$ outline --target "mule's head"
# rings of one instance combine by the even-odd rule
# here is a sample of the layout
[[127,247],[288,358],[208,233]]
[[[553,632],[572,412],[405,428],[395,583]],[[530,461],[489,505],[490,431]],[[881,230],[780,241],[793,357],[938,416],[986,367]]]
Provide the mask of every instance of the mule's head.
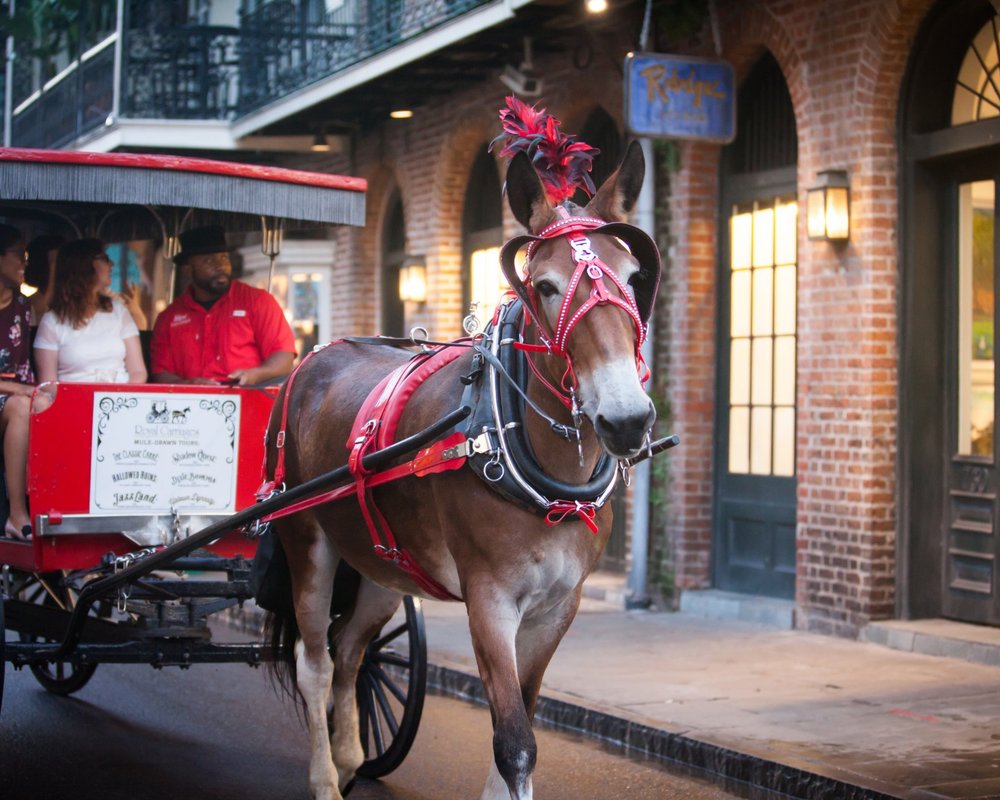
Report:
[[[540,326],[538,335],[550,353],[563,358],[547,358],[545,368],[554,386],[577,398],[580,410],[591,422],[602,445],[613,456],[624,459],[642,448],[655,419],[654,408],[642,385],[646,372],[640,353],[659,278],[659,257],[656,247],[646,234],[625,222],[641,188],[645,167],[641,148],[633,142],[618,170],[606,181],[584,209],[570,203],[552,205],[529,158],[520,152],[511,162],[506,179],[508,197],[514,215],[531,233],[508,241],[501,256],[506,276]],[[516,252],[527,245],[523,276],[518,275],[514,266]]]

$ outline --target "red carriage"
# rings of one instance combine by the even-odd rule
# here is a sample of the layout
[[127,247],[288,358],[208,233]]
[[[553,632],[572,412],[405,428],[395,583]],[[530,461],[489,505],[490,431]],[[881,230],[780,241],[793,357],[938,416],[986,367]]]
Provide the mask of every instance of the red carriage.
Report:
[[[61,695],[81,690],[101,662],[145,663],[157,666],[236,661],[256,665],[272,658],[266,643],[214,642],[208,617],[252,598],[251,567],[257,546],[253,524],[269,506],[256,503],[263,455],[263,436],[277,389],[166,385],[62,384],[40,388],[54,399],[48,410],[31,415],[27,488],[35,536],[28,543],[0,537],[0,628],[0,704],[6,663],[29,668],[44,688]],[[0,149],[0,217],[32,235],[54,231],[67,236],[96,235],[108,242],[141,242],[166,263],[181,230],[204,224],[222,224],[230,231],[260,232],[262,249],[274,262],[284,231],[363,222],[365,181],[355,178],[176,157]],[[406,605],[406,618],[376,639],[369,650],[361,700],[367,720],[367,774],[377,777],[400,762],[414,735],[423,698],[426,654],[419,600]],[[171,285],[171,270],[158,270]]]

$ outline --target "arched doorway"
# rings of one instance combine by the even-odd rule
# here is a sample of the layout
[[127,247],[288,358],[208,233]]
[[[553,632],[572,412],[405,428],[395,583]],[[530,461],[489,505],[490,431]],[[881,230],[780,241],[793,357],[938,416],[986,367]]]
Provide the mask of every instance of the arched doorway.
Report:
[[721,174],[718,375],[715,499],[713,538],[713,581],[718,589],[789,599],[794,598],[796,566],[795,547],[796,510],[795,443],[797,308],[797,217],[796,184],[797,141],[793,109],[786,82],[775,59],[766,53],[751,71],[739,90],[737,139],[723,151]]
[[406,234],[403,204],[400,193],[396,190],[391,197],[383,226],[382,235],[381,333],[390,336],[404,336],[405,313],[404,304],[399,295],[400,270],[405,260]]
[[[602,107],[598,106],[588,115],[576,139],[596,148],[600,151],[592,163],[591,177],[595,187],[599,187],[619,165],[624,151],[622,134],[614,120]],[[578,190],[572,200],[578,204],[585,207],[589,199],[583,190]]]
[[1000,277],[1000,257],[997,188],[1000,177],[1000,34],[993,6],[986,0],[943,1],[927,16],[916,44],[903,92],[900,119],[901,188],[900,445],[899,614],[903,617],[943,616],[964,621],[1000,625],[997,563],[1000,559],[1000,526],[996,517],[1000,484],[994,428],[997,411],[995,332],[997,328],[996,286]]
[[463,317],[473,308],[481,326],[490,317],[501,295],[508,287],[500,269],[499,252],[502,242],[502,196],[496,163],[483,144],[471,170],[466,190],[462,224],[463,248]]

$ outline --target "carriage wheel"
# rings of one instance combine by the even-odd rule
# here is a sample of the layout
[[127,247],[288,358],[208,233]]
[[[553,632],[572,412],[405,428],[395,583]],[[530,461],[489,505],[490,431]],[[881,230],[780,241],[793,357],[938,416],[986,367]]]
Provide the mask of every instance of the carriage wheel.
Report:
[[371,778],[384,776],[398,767],[408,753],[414,741],[422,712],[427,679],[427,656],[424,620],[420,600],[407,595],[404,599],[405,621],[383,630],[368,646],[358,676],[356,687],[361,741],[367,759],[358,770],[359,775]]
[[[29,668],[38,682],[47,690],[58,695],[69,695],[83,688],[96,671],[97,664],[79,665],[70,661],[32,663]],[[74,598],[66,588],[54,582],[48,588],[40,581],[32,583],[25,588],[22,596],[25,601],[50,606],[56,606],[69,610],[73,608]],[[23,633],[20,637],[22,642],[49,642],[54,640]]]

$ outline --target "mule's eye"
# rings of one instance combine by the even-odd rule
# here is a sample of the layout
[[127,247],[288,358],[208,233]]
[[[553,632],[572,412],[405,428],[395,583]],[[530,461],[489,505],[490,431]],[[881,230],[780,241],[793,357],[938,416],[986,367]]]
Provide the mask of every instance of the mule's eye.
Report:
[[538,282],[535,287],[539,295],[544,298],[550,298],[558,294],[558,289],[552,281],[543,279]]

